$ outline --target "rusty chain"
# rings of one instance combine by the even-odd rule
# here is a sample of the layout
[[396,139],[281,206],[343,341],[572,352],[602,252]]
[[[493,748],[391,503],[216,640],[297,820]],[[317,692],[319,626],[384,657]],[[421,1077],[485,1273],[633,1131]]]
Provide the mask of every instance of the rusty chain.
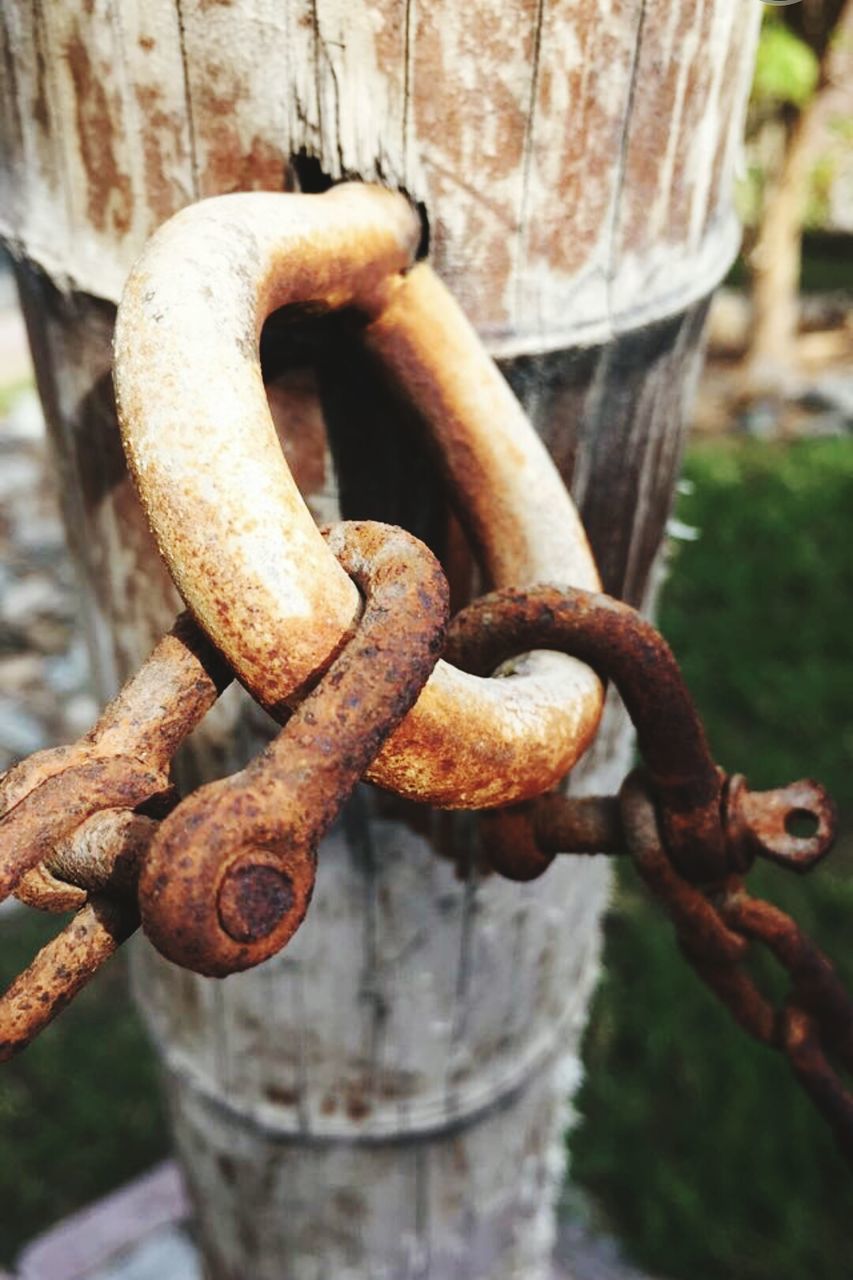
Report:
[[[90,732],[75,746],[37,754],[0,779],[0,884],[33,906],[78,914],[0,998],[0,1061],[21,1049],[64,1007],[139,923],[165,956],[198,972],[220,976],[260,962],[284,946],[305,915],[313,886],[316,845],[383,741],[412,705],[441,650],[447,603],[446,582],[431,553],[404,532],[363,522],[326,531],[331,547],[367,599],[355,634],[274,742],[240,774],[199,789],[178,805],[168,783],[168,764],[177,747],[231,680],[230,668],[184,614]],[[480,812],[483,843],[490,865],[512,880],[540,876],[559,853],[626,853],[673,923],[680,949],[699,976],[751,1036],[785,1054],[798,1081],[831,1125],[844,1155],[853,1163],[853,1098],[829,1060],[853,1072],[853,1006],[826,957],[782,910],[747,893],[743,878],[758,855],[802,873],[831,849],[836,814],[825,790],[809,780],[768,792],[750,792],[740,774],[726,777],[712,761],[702,725],[666,641],[635,610],[606,596],[546,586],[524,592],[504,590],[476,601],[451,622],[445,653],[468,669],[487,676],[521,649],[552,646],[583,660],[616,684],[635,723],[646,767],[629,775],[617,797],[571,797],[554,792],[512,807]],[[790,992],[778,1009],[764,996],[744,965],[751,943],[767,947],[790,976]],[[792,816],[811,816],[815,830],[807,837],[789,831]]]
[[363,614],[346,644],[274,742],[239,775],[200,789],[179,804],[168,782],[169,763],[177,749],[234,676],[188,614],[183,614],[87,735],[74,745],[35,754],[0,778],[0,898],[12,893],[31,905],[55,912],[77,910],[74,918],[0,997],[0,1062],[22,1049],[50,1022],[142,921],[146,933],[169,958],[201,973],[223,975],[256,964],[282,947],[302,920],[313,888],[316,845],[385,738],[407,713],[440,655],[447,612],[447,583],[429,549],[403,530],[368,522],[350,522],[325,531],[330,547],[366,597]]
[[148,937],[168,959],[202,974],[222,976],[254,965],[281,949],[302,921],[313,889],[317,844],[388,735],[409,711],[442,653],[449,593],[443,572],[431,552],[413,536],[393,527],[365,522],[337,526],[327,534],[330,546],[365,598],[357,630],[275,740],[239,774],[199,788],[163,821],[144,863],[139,886],[143,926]]
[[171,757],[233,677],[226,664],[189,616],[183,613],[88,733],[73,745],[39,752],[18,764],[0,779],[0,901],[13,892],[22,902],[51,912],[77,912],[71,922],[45,946],[0,998],[0,1061],[6,1060],[26,1045],[64,1008],[139,924],[136,890],[139,868],[160,818],[177,802],[168,777]]
[[[825,955],[781,909],[748,893],[743,879],[758,856],[803,874],[831,851],[837,821],[832,800],[820,785],[808,779],[768,792],[750,792],[742,775],[726,776],[713,762],[703,728],[671,650],[661,635],[635,610],[606,596],[543,586],[528,592],[503,590],[481,598],[452,620],[448,636],[447,656],[475,671],[493,671],[515,654],[535,645],[558,648],[589,663],[601,676],[614,682],[634,723],[645,767],[630,774],[616,797],[573,797],[554,792],[522,804],[480,815],[485,861],[509,879],[529,880],[542,874],[558,854],[628,854],[645,884],[669,914],[681,951],[700,978],[753,1038],[785,1055],[800,1085],[830,1125],[843,1155],[853,1166],[853,1094],[830,1062],[853,1074],[853,1003]],[[744,965],[752,943],[768,949],[789,976],[789,993],[779,1008],[770,1003]],[[800,836],[791,828],[806,819],[815,830]]]
[[[157,541],[191,613],[183,614],[88,734],[74,745],[36,754],[0,778],[0,894],[74,917],[0,997],[0,1062],[28,1044],[139,925],[167,959],[203,974],[221,976],[258,964],[285,945],[304,917],[313,891],[317,845],[361,776],[403,796],[447,808],[477,809],[488,864],[512,880],[534,879],[561,853],[626,853],[670,917],[686,960],[751,1036],[782,1052],[853,1163],[853,1097],[831,1064],[853,1072],[853,1006],[828,960],[783,911],[747,893],[743,879],[758,856],[803,873],[829,852],[835,831],[834,805],[822,787],[808,780],[762,793],[718,769],[674,657],[659,633],[632,608],[594,592],[599,578],[580,521],[550,457],[456,303],[420,256],[422,229],[416,210],[399,194],[349,182],[319,197],[247,192],[200,202],[170,219],[150,241],[128,281],[117,319],[114,379],[127,459]],[[422,419],[441,457],[449,489],[483,571],[498,589],[454,618],[442,659],[448,587],[433,554],[404,531],[364,522],[318,532],[282,456],[262,386],[256,337],[267,314],[287,304],[348,310],[361,345]],[[179,800],[170,783],[171,757],[235,676],[285,725],[276,739],[242,771]],[[615,682],[636,728],[645,768],[628,776],[618,796],[577,798],[550,791],[592,742],[604,697],[599,678]],[[743,963],[755,943],[770,951],[790,977],[789,996],[776,1008],[761,992]],[[805,816],[815,829],[798,836],[793,819]],[[490,678],[512,658],[511,680]]]

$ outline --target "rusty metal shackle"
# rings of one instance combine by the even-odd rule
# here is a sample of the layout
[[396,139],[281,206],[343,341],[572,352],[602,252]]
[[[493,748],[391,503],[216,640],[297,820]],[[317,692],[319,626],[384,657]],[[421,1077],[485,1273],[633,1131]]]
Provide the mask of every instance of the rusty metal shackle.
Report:
[[[253,695],[277,715],[330,662],[359,615],[359,593],[323,541],[283,459],[262,383],[258,352],[259,333],[266,315],[286,304],[352,309],[362,320],[360,339],[379,359],[400,390],[416,404],[442,456],[455,500],[493,585],[525,586],[545,581],[597,590],[600,584],[579,518],[547,451],[457,305],[426,263],[415,263],[423,231],[418,215],[403,195],[361,184],[344,184],[320,196],[242,193],[205,200],[180,212],[156,232],[130,275],[119,310],[115,342],[115,382],[125,450],[151,525],[181,595]],[[411,798],[447,807],[492,807],[539,794],[567,772],[587,747],[597,728],[603,702],[600,681],[587,667],[564,655],[535,653],[516,663],[512,680],[483,680],[440,661],[416,705],[367,770],[370,780]]]
[[303,919],[314,880],[315,846],[385,737],[412,705],[442,650],[447,612],[447,584],[430,549],[402,530],[371,521],[335,525],[323,535],[366,595],[365,611],[354,636],[275,742],[237,776],[202,789],[180,803],[168,780],[172,756],[234,676],[189,614],[182,614],[86,735],[72,745],[35,753],[0,778],[0,901],[9,891],[37,909],[75,915],[0,996],[0,1063],[22,1049],[67,1005],[140,923],[140,906],[147,931],[166,956],[201,972],[222,975],[256,964],[283,946]]
[[203,786],[184,799],[161,824],[141,865],[139,899],[144,932],[167,959],[208,976],[222,976],[254,966],[280,950],[303,921],[314,887],[317,846],[388,734],[410,710],[443,648],[449,593],[441,567],[426,545],[401,529],[375,522],[347,522],[332,527],[325,535],[333,553],[366,597],[364,611],[354,634],[275,740],[240,773]]

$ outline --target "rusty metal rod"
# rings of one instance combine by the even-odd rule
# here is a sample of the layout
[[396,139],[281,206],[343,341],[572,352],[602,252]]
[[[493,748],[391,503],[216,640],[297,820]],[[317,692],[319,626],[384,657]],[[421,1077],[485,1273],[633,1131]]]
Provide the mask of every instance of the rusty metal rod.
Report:
[[201,719],[233,677],[230,669],[188,614],[182,614],[157,645],[138,673],[130,679],[101,715],[93,728],[73,745],[39,752],[17,765],[0,780],[0,901],[8,895],[29,870],[48,859],[56,845],[96,812],[107,809],[131,810],[146,802],[157,801],[162,809],[170,803],[169,765],[176,748]]
[[0,1062],[5,1062],[31,1042],[71,1001],[118,948],[137,928],[139,921],[138,909],[133,899],[119,899],[105,895],[93,895],[63,930],[40,950],[26,969],[17,976],[0,998]]

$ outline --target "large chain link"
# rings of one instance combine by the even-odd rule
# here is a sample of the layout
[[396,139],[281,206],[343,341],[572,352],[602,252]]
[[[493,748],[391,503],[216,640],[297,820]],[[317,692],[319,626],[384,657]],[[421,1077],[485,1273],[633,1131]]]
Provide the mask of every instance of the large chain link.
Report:
[[[313,888],[316,846],[383,742],[410,709],[441,652],[447,603],[446,581],[430,552],[401,530],[366,523],[339,526],[327,533],[330,545],[367,600],[357,632],[268,749],[237,776],[203,787],[176,806],[167,770],[176,749],[232,678],[230,670],[187,614],[182,616],[89,734],[76,745],[30,757],[0,782],[0,887],[47,910],[78,909],[74,920],[12,984],[0,1001],[0,1056],[9,1057],[41,1030],[142,920],[148,936],[169,959],[198,972],[220,976],[258,963],[284,946],[304,917]],[[503,590],[477,600],[452,621],[445,653],[468,669],[486,676],[520,650],[551,647],[581,658],[617,686],[636,726],[645,768],[628,776],[618,796],[573,798],[556,792],[510,807],[480,813],[485,861],[511,880],[540,876],[559,853],[627,853],[674,925],[681,950],[696,972],[751,1036],[785,1054],[796,1076],[832,1128],[845,1155],[853,1162],[853,1098],[830,1062],[853,1071],[853,1006],[827,958],[782,910],[747,893],[743,878],[757,856],[801,872],[811,868],[832,848],[835,810],[824,788],[809,780],[768,792],[750,792],[741,775],[726,776],[713,762],[702,725],[670,649],[656,630],[633,609],[610,598],[578,590],[543,587],[523,592]],[[744,965],[752,943],[768,948],[790,976],[790,993],[778,1008],[765,997]],[[791,827],[811,817],[814,832],[798,836]]]
[[[0,778],[0,901],[12,892],[31,905],[77,915],[0,997],[0,1060],[29,1043],[141,921],[148,936],[169,960],[218,977],[257,964],[284,946],[304,917],[313,889],[317,845],[361,775],[406,797],[454,809],[516,804],[482,814],[481,827],[488,862],[511,880],[540,876],[559,852],[627,852],[673,921],[684,956],[751,1035],[781,1050],[853,1160],[853,1101],[829,1061],[853,1070],[853,1008],[826,958],[784,913],[747,893],[742,880],[757,856],[804,872],[828,852],[836,829],[832,801],[816,782],[759,793],[718,769],[674,657],[662,637],[635,610],[589,590],[532,585],[544,579],[595,587],[598,576],[577,513],[544,446],[452,298],[419,256],[421,221],[403,195],[349,183],[320,197],[245,193],[202,202],[176,215],[153,237],[129,279],[117,321],[115,381],[126,453],[154,533],[193,616],[183,615],[89,733],[72,747],[39,753]],[[287,303],[351,310],[362,345],[426,423],[481,568],[502,589],[474,603],[454,620],[442,660],[448,586],[431,552],[402,530],[361,523],[319,534],[284,462],[263,391],[255,336],[268,312]],[[247,769],[178,801],[169,777],[173,754],[235,675],[286,727]],[[589,745],[600,716],[603,689],[596,675],[616,683],[636,727],[646,772],[629,776],[619,796],[578,800],[555,792],[529,800],[557,782]],[[790,996],[775,1009],[742,965],[752,942],[770,949],[791,977]],[[489,678],[504,661],[522,655],[509,680]],[[805,815],[815,829],[803,837],[793,827]]]
[[[117,314],[114,369],[118,414],[127,461],[149,522],[181,596],[251,694],[276,717],[335,655],[357,616],[359,594],[322,539],[287,464],[264,391],[256,336],[269,312],[284,305],[321,313],[340,309],[355,350],[410,408],[436,451],[454,508],[489,583],[524,587],[548,580],[598,590],[598,574],[582,523],[549,452],[454,298],[427,262],[418,260],[423,231],[417,211],[403,194],[360,183],[344,183],[320,195],[244,192],[204,200],[181,211],[154,234],[131,272]],[[398,794],[443,808],[471,809],[513,803],[556,783],[580,758],[597,730],[602,708],[602,686],[589,668],[559,655],[531,654],[514,683],[483,681],[439,661],[412,711],[370,762],[368,779]]]

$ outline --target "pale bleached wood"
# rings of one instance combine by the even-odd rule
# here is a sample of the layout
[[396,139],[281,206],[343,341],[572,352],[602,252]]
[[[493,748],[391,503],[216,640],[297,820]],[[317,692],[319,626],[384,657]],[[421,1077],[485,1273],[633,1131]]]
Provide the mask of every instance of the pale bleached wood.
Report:
[[[63,5],[11,0],[4,6],[0,231],[14,251],[45,405],[63,469],[67,522],[82,565],[103,691],[144,656],[175,604],[123,466],[107,376],[114,301],[143,239],[172,209],[217,190],[292,186],[311,172],[291,159],[306,152],[330,178],[350,173],[404,187],[427,205],[435,262],[495,351],[578,497],[609,589],[643,600],[668,511],[682,436],[683,407],[700,352],[703,299],[729,262],[736,238],[730,195],[759,6],[734,0],[524,0],[503,4],[413,0],[78,0]],[[322,850],[319,886],[308,924],[285,955],[256,972],[215,984],[169,968],[142,944],[135,963],[138,995],[162,1052],[180,1151],[196,1198],[203,1245],[214,1280],[386,1277],[395,1280],[541,1280],[548,1272],[555,1198],[565,1170],[563,1134],[590,990],[596,978],[608,869],[596,860],[560,863],[542,882],[519,889],[471,867],[471,824],[363,793]],[[358,492],[445,541],[443,506],[434,471],[414,444],[392,445],[398,421],[367,376],[358,401],[366,436],[347,466],[374,479]],[[272,729],[236,689],[217,708],[181,763],[187,782],[238,768]],[[291,448],[310,500],[326,520],[336,514],[334,474],[311,383],[283,375],[271,393],[298,422]],[[574,787],[614,788],[630,754],[623,718],[615,706]]]
[[169,213],[196,196],[232,189],[277,188],[292,180],[290,157],[305,149],[333,179],[350,173],[404,187],[430,209],[435,265],[455,286],[470,316],[501,355],[601,341],[619,329],[681,310],[707,293],[730,262],[739,239],[730,194],[759,10],[738,0],[612,0],[571,4],[564,0],[517,0],[512,4],[409,0],[239,0],[129,0],[30,6],[30,0],[10,0],[4,8],[6,180],[0,211],[0,231],[60,277],[95,295],[117,301],[126,273],[149,232]]

